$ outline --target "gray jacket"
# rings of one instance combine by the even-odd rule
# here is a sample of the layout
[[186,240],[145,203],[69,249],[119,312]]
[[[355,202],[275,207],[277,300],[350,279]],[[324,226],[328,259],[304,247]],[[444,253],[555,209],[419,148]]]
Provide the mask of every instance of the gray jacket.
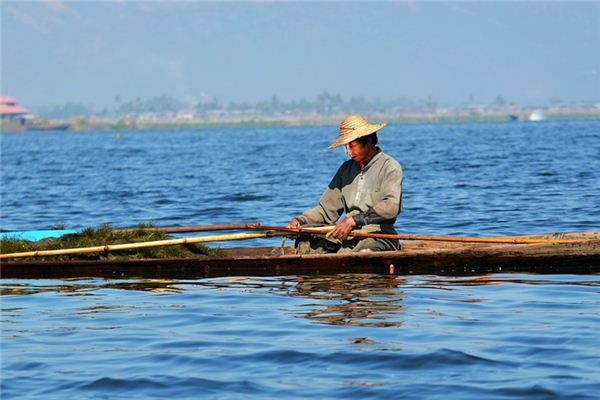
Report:
[[350,160],[343,163],[324,192],[317,206],[304,212],[301,216],[296,217],[302,225],[311,224],[324,224],[329,225],[335,223],[342,214],[352,215],[358,226],[367,229],[367,225],[376,225],[367,230],[380,230],[384,232],[395,232],[393,226],[401,209],[403,172],[400,164],[390,156],[382,152],[377,148],[378,152],[362,170],[357,162]]

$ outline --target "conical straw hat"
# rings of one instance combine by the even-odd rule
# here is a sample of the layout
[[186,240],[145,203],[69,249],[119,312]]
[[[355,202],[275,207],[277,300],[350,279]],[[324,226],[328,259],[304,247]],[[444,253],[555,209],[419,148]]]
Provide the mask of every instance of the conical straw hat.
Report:
[[367,120],[358,115],[349,115],[341,122],[339,129],[339,135],[336,141],[327,148],[329,149],[341,146],[349,143],[352,141],[361,137],[369,135],[381,129],[387,125],[385,124],[369,124]]

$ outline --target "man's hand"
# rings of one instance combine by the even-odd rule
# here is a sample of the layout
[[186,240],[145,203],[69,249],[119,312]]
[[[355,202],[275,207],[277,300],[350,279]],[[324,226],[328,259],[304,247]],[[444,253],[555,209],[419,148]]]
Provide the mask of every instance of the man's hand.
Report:
[[326,236],[341,239],[343,240],[347,238],[352,229],[357,225],[355,221],[351,216],[347,216],[338,223],[333,230],[329,232]]
[[296,218],[292,218],[292,219],[286,226],[286,228],[291,228],[295,229],[300,227],[300,223]]

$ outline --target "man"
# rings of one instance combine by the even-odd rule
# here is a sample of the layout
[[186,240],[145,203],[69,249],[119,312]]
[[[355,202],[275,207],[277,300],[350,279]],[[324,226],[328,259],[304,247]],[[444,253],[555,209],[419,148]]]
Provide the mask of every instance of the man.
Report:
[[[349,238],[349,233],[354,230],[395,234],[394,224],[401,209],[403,175],[401,165],[377,146],[377,132],[387,124],[371,124],[359,115],[348,115],[340,125],[338,138],[329,148],[344,146],[351,159],[343,163],[324,192],[317,206],[292,219],[288,224],[288,228],[336,224],[333,230],[325,236],[300,235],[296,243],[297,253],[346,252],[399,250],[399,242],[394,240],[367,238]],[[338,221],[343,212],[345,217]]]

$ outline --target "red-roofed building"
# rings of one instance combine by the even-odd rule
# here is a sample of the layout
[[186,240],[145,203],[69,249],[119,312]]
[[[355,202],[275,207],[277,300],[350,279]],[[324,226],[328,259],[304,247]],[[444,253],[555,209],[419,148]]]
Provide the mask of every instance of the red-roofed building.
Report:
[[0,96],[0,118],[5,119],[5,118],[16,119],[21,118],[27,114],[29,114],[29,110],[19,105],[17,101],[13,98],[6,96]]

